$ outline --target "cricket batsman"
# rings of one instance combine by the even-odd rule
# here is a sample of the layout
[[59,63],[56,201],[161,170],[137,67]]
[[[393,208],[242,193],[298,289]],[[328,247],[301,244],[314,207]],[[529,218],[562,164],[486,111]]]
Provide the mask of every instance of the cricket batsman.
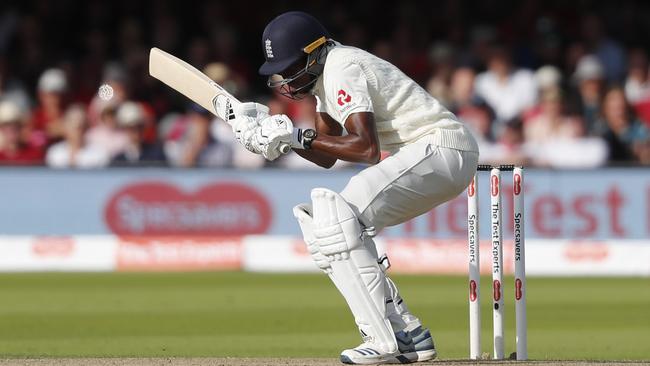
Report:
[[[463,124],[422,88],[393,65],[363,50],[343,45],[331,39],[326,29],[312,16],[303,12],[293,11],[279,15],[266,26],[262,38],[262,50],[266,61],[259,69],[260,74],[269,76],[268,86],[295,100],[313,94],[317,100],[315,129],[297,129],[286,115],[269,115],[266,106],[247,102],[240,106],[233,128],[238,141],[251,151],[273,161],[281,155],[281,148],[288,145],[302,157],[328,169],[339,159],[370,165],[351,179],[341,193],[324,188],[314,188],[311,192],[311,202],[297,205],[293,210],[301,229],[310,254],[317,266],[327,274],[345,299],[353,315],[363,340],[359,346],[341,351],[340,361],[347,364],[406,363],[431,360],[437,356],[430,332],[408,309],[396,286],[385,274],[390,262],[385,255],[379,256],[372,236],[385,227],[399,224],[422,214],[460,194],[468,185],[476,170],[479,155],[477,143]],[[380,161],[381,150],[390,152],[390,156]]]

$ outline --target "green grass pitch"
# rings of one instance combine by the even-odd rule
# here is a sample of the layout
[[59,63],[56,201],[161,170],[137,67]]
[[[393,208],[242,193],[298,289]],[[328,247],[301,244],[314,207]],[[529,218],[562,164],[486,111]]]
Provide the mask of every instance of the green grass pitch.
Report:
[[[0,357],[165,356],[308,357],[337,357],[341,349],[356,345],[360,338],[344,302],[323,274],[264,274],[207,272],[201,273],[62,274],[0,274]],[[537,359],[650,360],[650,278],[528,278],[529,358]],[[417,276],[393,276],[412,310],[431,328],[441,359],[467,358],[468,353],[468,310],[465,277]],[[482,346],[483,352],[491,352],[492,346],[489,278],[483,278]],[[506,280],[506,353],[514,351],[514,304],[512,300],[512,278]]]

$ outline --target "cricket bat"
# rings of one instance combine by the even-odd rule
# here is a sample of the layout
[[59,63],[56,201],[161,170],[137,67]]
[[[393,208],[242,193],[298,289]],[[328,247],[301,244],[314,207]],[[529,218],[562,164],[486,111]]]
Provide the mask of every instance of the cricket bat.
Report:
[[[233,107],[241,103],[221,86],[212,80],[207,76],[186,62],[166,52],[154,47],[155,48],[151,48],[149,60],[149,72],[151,76],[161,81],[201,106],[232,126],[232,122],[235,117]],[[285,143],[280,145],[279,150],[284,154],[289,153],[291,146]]]

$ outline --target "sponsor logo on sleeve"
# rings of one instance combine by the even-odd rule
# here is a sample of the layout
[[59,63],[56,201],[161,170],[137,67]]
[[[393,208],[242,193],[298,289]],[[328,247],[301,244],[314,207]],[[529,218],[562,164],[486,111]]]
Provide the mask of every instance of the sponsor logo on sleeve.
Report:
[[337,94],[337,101],[338,105],[342,107],[351,102],[352,98],[345,90],[341,89],[340,89]]

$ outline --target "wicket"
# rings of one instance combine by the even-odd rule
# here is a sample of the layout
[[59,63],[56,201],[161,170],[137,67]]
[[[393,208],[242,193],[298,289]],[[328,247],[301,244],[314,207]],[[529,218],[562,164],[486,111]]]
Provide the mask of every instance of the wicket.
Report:
[[469,317],[470,339],[470,359],[481,359],[480,342],[481,321],[480,316],[480,247],[478,184],[479,171],[490,171],[490,191],[491,203],[490,207],[491,227],[490,232],[492,252],[492,282],[494,359],[505,359],[504,340],[504,308],[503,285],[502,213],[501,192],[501,171],[513,171],[513,213],[515,292],[516,334],[516,360],[527,360],[526,292],[524,222],[523,168],[510,165],[491,166],[487,165],[479,165],[476,173],[467,189],[468,201],[468,238],[469,260]]

